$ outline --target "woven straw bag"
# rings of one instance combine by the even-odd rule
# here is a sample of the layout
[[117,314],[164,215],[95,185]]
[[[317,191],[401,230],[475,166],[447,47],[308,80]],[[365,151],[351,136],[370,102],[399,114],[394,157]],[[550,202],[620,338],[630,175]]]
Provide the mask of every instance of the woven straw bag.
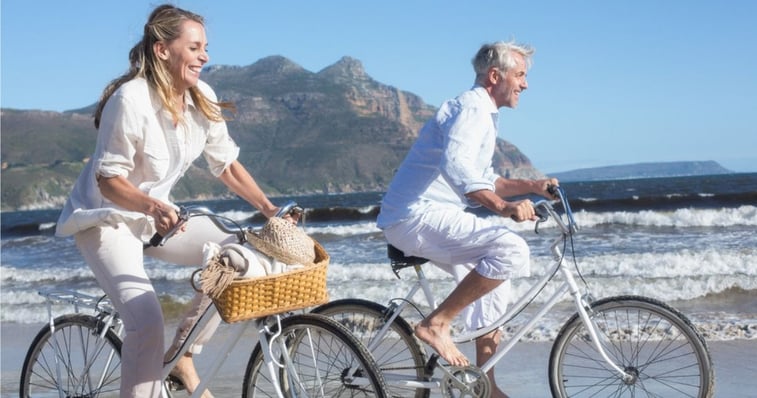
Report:
[[218,295],[212,298],[219,313],[224,321],[230,323],[306,308],[328,302],[329,298],[326,284],[329,255],[321,245],[288,221],[284,221],[289,227],[272,218],[259,232],[247,232],[247,240],[258,250],[288,264],[300,264],[304,266],[287,272],[254,278],[236,278]]

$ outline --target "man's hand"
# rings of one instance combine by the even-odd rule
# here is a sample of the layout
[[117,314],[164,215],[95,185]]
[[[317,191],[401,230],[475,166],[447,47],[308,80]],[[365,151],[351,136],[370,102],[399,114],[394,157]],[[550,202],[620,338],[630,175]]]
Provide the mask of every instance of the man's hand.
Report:
[[501,214],[512,219],[517,222],[530,221],[534,221],[538,219],[533,204],[528,198],[524,200],[511,202],[504,202],[504,206],[501,212]]
[[555,178],[547,178],[549,179],[537,180],[538,188],[534,193],[544,197],[548,199],[557,199],[553,193],[549,192],[550,187],[555,186],[559,186],[559,181]]

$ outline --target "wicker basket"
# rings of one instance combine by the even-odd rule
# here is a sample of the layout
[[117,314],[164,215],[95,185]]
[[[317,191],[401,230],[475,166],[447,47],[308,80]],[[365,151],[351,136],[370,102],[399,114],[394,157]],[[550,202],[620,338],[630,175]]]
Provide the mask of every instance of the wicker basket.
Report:
[[236,279],[213,301],[219,313],[224,321],[229,323],[276,314],[322,304],[329,300],[326,284],[326,277],[329,260],[329,256],[320,244],[314,240],[315,244],[315,265],[279,274],[256,278],[243,278]]

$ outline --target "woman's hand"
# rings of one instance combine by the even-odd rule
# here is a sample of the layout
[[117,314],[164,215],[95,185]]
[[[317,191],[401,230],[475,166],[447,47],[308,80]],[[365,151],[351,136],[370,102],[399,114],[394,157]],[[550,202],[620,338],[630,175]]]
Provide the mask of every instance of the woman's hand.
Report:
[[[288,212],[280,217],[296,225],[300,219],[302,213],[302,209],[297,206],[291,208]],[[278,214],[282,209],[281,207],[276,207],[274,214]]]
[[[150,215],[153,217],[157,233],[165,237],[169,231],[177,224],[179,220],[178,213],[171,206],[156,200]],[[180,230],[181,231],[185,230],[183,226]]]
[[[97,176],[98,187],[103,196],[112,202],[126,210],[140,212],[153,218],[157,232],[163,236],[174,227],[179,220],[178,215],[174,207],[150,196],[138,189],[123,176],[115,176],[109,177]],[[184,227],[179,230],[184,232]]]

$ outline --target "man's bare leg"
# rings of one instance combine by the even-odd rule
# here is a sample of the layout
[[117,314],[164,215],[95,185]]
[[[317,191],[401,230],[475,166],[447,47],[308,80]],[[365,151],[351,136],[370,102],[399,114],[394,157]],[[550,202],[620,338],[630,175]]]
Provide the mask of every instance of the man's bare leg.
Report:
[[441,305],[415,327],[415,333],[417,337],[429,345],[445,360],[453,366],[465,366],[469,364],[468,360],[453,343],[450,331],[451,322],[465,307],[500,285],[504,280],[485,278],[474,270],[469,273],[441,304]]
[[[496,330],[479,338],[475,341],[476,350],[477,366],[481,367],[494,355],[501,340],[502,331]],[[494,367],[487,372],[487,374],[492,388],[491,395],[492,398],[508,398],[507,394],[500,390],[496,383],[494,371]]]

